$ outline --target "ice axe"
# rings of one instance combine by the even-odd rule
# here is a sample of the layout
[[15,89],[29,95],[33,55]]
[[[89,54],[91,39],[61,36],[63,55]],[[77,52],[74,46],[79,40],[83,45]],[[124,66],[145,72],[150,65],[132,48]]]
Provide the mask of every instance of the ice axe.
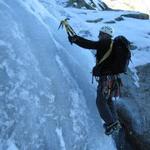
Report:
[[73,36],[76,35],[75,31],[73,29],[69,24],[68,22],[69,18],[67,18],[61,21],[59,26],[58,29],[62,28],[61,27],[66,29],[66,31],[69,36]]

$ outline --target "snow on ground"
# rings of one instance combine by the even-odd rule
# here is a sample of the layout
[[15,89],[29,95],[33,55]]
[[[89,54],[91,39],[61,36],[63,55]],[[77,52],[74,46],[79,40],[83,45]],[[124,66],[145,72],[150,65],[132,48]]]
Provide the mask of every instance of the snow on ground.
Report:
[[62,133],[62,128],[56,128],[56,132],[60,140],[61,149],[64,150],[66,150],[65,142],[64,141]]
[[7,150],[18,150],[18,149],[12,141],[8,141],[8,146]]

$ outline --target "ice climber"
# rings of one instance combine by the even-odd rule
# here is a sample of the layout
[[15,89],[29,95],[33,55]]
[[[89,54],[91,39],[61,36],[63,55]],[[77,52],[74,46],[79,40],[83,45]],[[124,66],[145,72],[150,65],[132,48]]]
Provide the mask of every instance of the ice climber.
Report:
[[111,27],[107,26],[103,26],[100,30],[98,37],[100,39],[97,41],[92,41],[84,38],[77,35],[72,35],[68,34],[68,38],[72,45],[72,43],[74,43],[83,48],[96,50],[96,64],[93,69],[93,75],[96,79],[98,83],[97,92],[96,104],[100,115],[104,122],[104,127],[106,136],[107,135],[109,135],[117,131],[121,128],[121,125],[118,119],[114,101],[113,98],[119,97],[120,95],[120,88],[122,84],[121,79],[119,75],[121,73],[125,73],[126,71],[126,67],[128,66],[129,60],[131,56],[129,49],[129,41],[123,36],[119,36],[114,39],[113,38],[113,30]]

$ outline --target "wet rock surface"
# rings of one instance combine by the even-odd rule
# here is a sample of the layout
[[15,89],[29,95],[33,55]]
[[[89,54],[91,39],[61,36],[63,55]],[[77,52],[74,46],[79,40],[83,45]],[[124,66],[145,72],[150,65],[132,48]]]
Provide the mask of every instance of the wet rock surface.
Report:
[[149,112],[150,106],[150,64],[149,64],[135,68],[137,69],[137,74],[139,78],[139,83],[140,87],[139,88],[135,86],[133,79],[131,77],[132,72],[128,75],[124,75],[122,76],[124,84],[122,95],[122,99],[118,100],[117,105],[117,109],[119,117],[120,120],[123,126],[123,128],[120,132],[118,136],[116,134],[114,137],[118,150],[149,150],[150,148],[150,110]]

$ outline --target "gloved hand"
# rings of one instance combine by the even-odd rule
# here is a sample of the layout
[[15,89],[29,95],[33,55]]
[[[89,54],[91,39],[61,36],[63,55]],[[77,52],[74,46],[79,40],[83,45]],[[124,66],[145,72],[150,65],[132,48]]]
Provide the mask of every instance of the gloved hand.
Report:
[[68,35],[68,39],[71,44],[75,42],[77,38],[77,36],[76,35],[72,36]]

